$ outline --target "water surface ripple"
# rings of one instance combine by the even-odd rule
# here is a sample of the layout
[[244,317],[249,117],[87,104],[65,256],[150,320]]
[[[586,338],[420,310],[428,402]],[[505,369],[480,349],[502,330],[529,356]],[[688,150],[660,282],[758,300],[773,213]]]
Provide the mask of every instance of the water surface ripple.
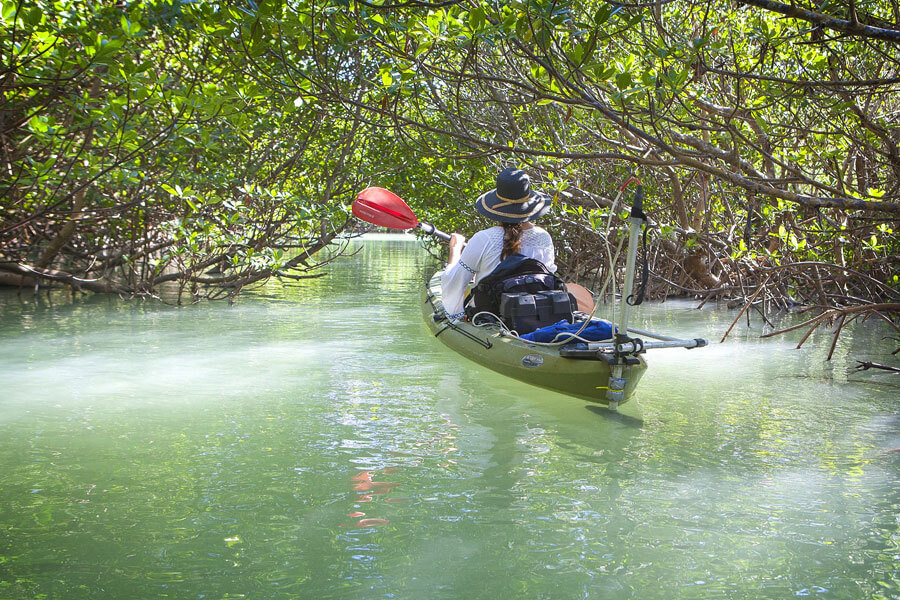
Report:
[[640,307],[636,317],[643,328],[715,340],[707,349],[653,353],[636,399],[616,413],[497,376],[445,349],[420,323],[419,288],[433,265],[417,243],[383,240],[362,242],[359,255],[329,265],[328,276],[285,288],[273,284],[230,305],[206,304],[180,308],[103,297],[0,295],[0,598],[302,598],[333,599],[660,598],[671,599],[900,598],[900,423],[896,376],[851,372],[857,358],[889,362],[891,346],[878,326],[844,333],[833,361],[825,362],[828,331],[795,351],[798,335],[761,341],[759,323],[740,324],[726,344],[717,343],[736,312],[679,302]]

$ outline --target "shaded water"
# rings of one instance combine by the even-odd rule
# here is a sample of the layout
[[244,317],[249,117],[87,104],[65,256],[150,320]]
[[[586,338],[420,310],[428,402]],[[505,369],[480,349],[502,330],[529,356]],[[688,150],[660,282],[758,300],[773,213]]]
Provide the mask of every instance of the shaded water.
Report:
[[716,343],[737,313],[674,302],[638,310],[641,328],[716,341],[703,350],[657,350],[635,398],[616,415],[574,399],[532,389],[478,367],[441,346],[421,325],[418,290],[432,264],[416,243],[364,242],[360,255],[331,264],[327,277],[245,296],[236,305],[208,304],[182,308],[96,297],[52,304],[0,294],[0,598],[792,598],[900,598],[900,451],[900,380],[887,374],[850,374],[856,358],[891,362],[884,329],[855,330],[842,337],[834,360],[824,363],[826,332],[794,351],[799,335],[761,341],[759,324],[740,324],[725,344]]

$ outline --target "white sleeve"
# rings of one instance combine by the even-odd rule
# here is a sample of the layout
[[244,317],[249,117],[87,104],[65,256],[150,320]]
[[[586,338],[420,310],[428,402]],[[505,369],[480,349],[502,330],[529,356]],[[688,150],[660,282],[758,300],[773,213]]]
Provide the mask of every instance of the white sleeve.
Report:
[[484,236],[480,236],[476,232],[465,246],[457,263],[448,266],[442,275],[442,296],[444,308],[448,315],[455,319],[464,316],[464,301],[467,287],[473,280],[480,267],[484,248]]
[[547,267],[550,272],[554,273],[558,270],[555,264],[555,250],[551,235],[542,229],[535,227],[534,233],[529,238],[529,251],[533,253],[532,256],[543,263]]
[[557,271],[557,267],[555,263],[555,248],[549,233],[545,233],[547,240],[546,246],[543,250],[544,258],[543,263],[548,266],[548,270],[554,273]]

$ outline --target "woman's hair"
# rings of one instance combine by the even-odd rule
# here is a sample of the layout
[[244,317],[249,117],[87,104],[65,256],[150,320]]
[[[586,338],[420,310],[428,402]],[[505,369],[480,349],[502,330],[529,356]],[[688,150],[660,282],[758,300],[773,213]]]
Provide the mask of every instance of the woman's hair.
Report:
[[501,254],[501,260],[505,259],[513,254],[521,252],[521,236],[523,229],[523,223],[513,223],[501,222],[504,231],[503,246]]

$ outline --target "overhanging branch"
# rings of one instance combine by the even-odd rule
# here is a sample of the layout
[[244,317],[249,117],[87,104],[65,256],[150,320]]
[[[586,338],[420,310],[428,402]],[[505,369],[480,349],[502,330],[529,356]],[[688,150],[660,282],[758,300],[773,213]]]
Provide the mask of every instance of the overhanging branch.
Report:
[[740,0],[742,4],[758,7],[790,17],[802,20],[824,28],[862,37],[882,40],[900,44],[900,31],[886,28],[869,26],[855,21],[844,20],[807,10],[794,5],[768,0]]

